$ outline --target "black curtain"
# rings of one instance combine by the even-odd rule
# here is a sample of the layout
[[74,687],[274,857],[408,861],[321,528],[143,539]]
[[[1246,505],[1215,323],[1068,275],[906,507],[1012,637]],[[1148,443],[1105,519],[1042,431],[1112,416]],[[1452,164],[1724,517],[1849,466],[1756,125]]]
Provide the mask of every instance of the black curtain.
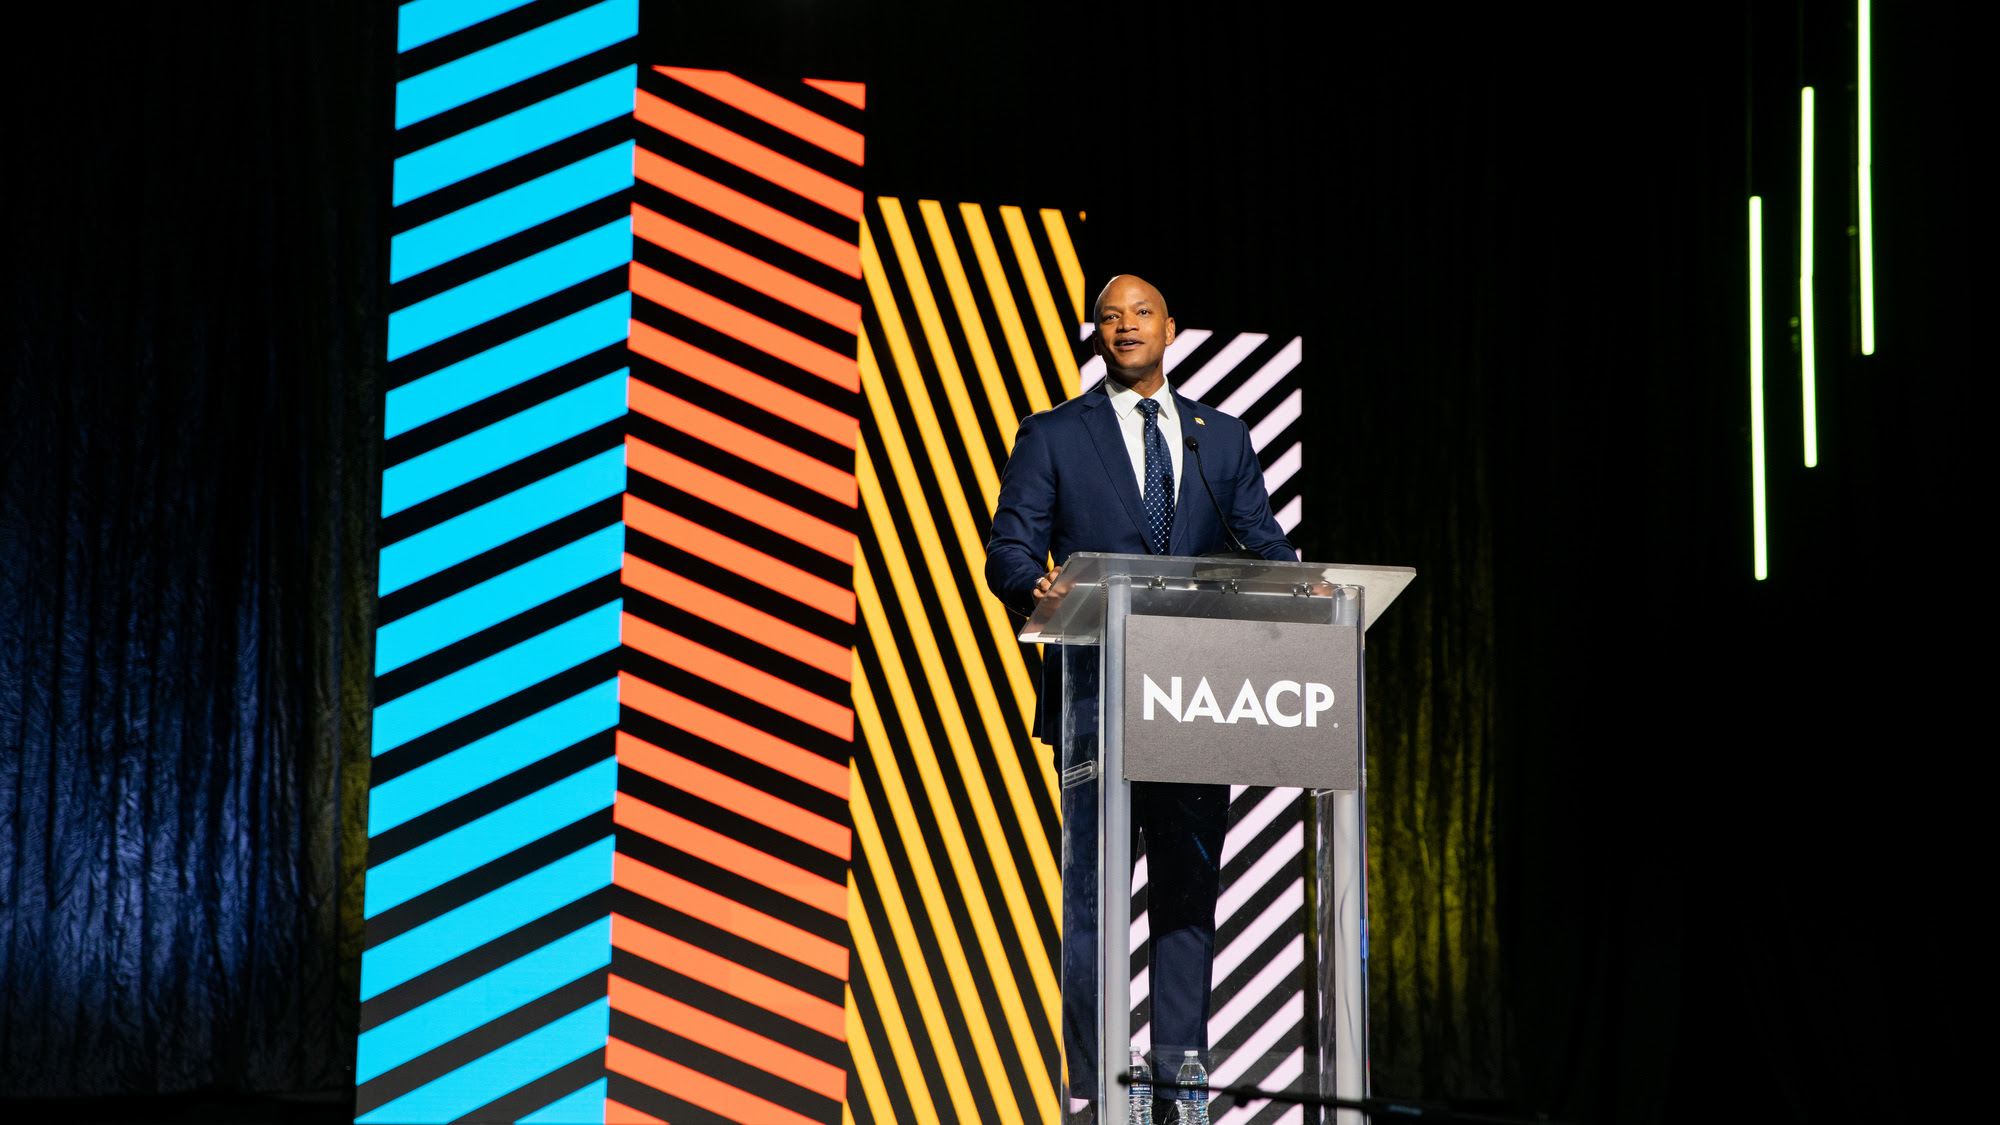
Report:
[[391,53],[386,10],[314,5],[118,5],[40,10],[34,38],[16,37],[7,69],[3,366],[0,402],[0,998],[0,1098],[213,1091],[312,1092],[351,1088],[371,634],[383,199]]

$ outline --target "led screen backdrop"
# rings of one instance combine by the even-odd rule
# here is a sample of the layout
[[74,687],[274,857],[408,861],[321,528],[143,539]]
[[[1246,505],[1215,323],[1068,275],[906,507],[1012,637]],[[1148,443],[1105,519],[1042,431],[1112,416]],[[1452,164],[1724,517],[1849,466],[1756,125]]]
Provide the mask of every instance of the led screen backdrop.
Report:
[[608,1066],[614,1121],[839,1122],[847,1092],[848,767],[855,724],[851,704],[859,249],[862,88],[849,83],[754,83],[732,74],[661,67],[641,73],[638,92],[630,395],[623,667]]
[[[1061,1093],[1055,776],[1046,749],[1028,737],[1039,658],[983,588],[983,543],[1017,422],[1102,378],[1074,343],[1088,297],[1068,212],[865,196],[862,86],[636,64],[636,2],[417,0],[401,8],[377,676],[357,1121],[766,1122],[1057,1120]],[[1300,942],[1299,804],[1291,793],[1237,793],[1220,956],[1256,979],[1218,971],[1218,1043],[1243,1047],[1242,1080],[1285,1081],[1302,1044],[1296,974],[1264,968]],[[1298,523],[1300,340],[1188,330],[1169,354],[1177,386],[1250,420],[1282,523]]]
[[861,87],[845,82],[755,82],[715,71],[639,70],[630,59],[638,6],[417,1],[401,9],[386,458],[357,1121],[840,1121],[848,1083],[845,1005],[854,481]]
[[356,1119],[369,1122],[602,1120],[616,771],[624,451],[630,303],[633,59],[638,0],[553,6],[418,0],[400,9],[388,356],[375,699]]
[[868,297],[859,359],[866,407],[857,462],[864,519],[853,579],[862,614],[854,697],[860,729],[852,807],[858,841],[852,923],[857,960],[851,1045],[860,1090],[852,1104],[857,1121],[1058,1120],[1060,894],[1053,769],[1047,751],[1029,740],[1039,663],[1015,638],[1017,624],[983,589],[984,547],[1002,468],[1020,418],[1076,393],[1078,376],[1071,335],[1083,309],[1083,278],[1063,212],[878,198],[870,205],[861,248]]

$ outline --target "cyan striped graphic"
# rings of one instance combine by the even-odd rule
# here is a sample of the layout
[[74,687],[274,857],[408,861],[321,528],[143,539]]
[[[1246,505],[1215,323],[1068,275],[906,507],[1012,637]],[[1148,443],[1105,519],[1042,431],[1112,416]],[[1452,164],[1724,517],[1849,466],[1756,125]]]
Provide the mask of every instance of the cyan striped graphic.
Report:
[[374,1125],[446,1121],[604,1123],[605,1076],[618,694],[628,369],[629,295],[637,0],[415,0],[400,7],[388,357],[373,753],[356,1120]]

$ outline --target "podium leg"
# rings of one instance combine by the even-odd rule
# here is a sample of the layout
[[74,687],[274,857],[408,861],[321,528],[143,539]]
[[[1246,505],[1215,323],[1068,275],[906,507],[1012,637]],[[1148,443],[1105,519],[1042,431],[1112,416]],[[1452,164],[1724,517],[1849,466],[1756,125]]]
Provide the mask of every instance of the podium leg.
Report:
[[[1314,793],[1321,877],[1317,920],[1320,987],[1320,1093],[1356,1100],[1368,1096],[1367,1035],[1365,862],[1362,791],[1328,791]],[[1358,1111],[1340,1110],[1335,1118],[1339,1125],[1365,1125]]]
[[1125,775],[1123,735],[1123,699],[1126,620],[1131,604],[1130,579],[1114,577],[1105,581],[1106,625],[1101,653],[1100,698],[1100,798],[1098,870],[1098,974],[1100,1005],[1098,1024],[1098,1122],[1121,1123],[1128,1119],[1128,1089],[1115,1080],[1128,1066],[1130,1049],[1131,815],[1131,786]]

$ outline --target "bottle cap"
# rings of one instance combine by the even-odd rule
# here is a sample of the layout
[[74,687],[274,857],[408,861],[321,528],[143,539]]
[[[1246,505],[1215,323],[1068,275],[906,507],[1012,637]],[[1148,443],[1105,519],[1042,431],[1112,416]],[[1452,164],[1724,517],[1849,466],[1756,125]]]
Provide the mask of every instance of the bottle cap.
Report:
[[1197,1057],[1197,1051],[1192,1049],[1184,1051],[1184,1057],[1192,1058]]

